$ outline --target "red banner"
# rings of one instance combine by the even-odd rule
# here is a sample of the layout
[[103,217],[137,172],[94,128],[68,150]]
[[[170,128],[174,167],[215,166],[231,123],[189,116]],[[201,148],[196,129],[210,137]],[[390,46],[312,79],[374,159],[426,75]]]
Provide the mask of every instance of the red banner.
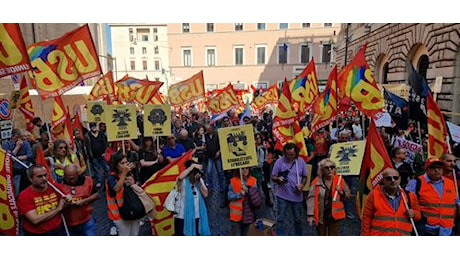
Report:
[[20,81],[20,89],[19,91],[20,95],[19,106],[19,110],[21,111],[25,118],[26,126],[27,131],[31,132],[32,134],[34,126],[32,122],[33,118],[35,117],[32,102],[29,94],[29,90],[27,82],[29,80],[27,74],[22,74],[24,75],[19,75]]
[[188,79],[177,83],[170,86],[168,91],[168,95],[169,101],[172,106],[179,106],[190,102],[196,99],[201,97],[205,98],[204,80],[203,75],[203,71],[199,72]]
[[446,141],[447,134],[447,130],[444,118],[438,106],[430,92],[428,90],[427,99],[427,112],[428,134],[428,158],[435,158],[440,159],[443,154],[447,153],[448,149]]
[[12,166],[13,164],[11,156],[2,149],[0,149],[0,234],[11,236],[19,235],[18,216],[18,209],[16,204],[13,180]]
[[239,106],[240,104],[239,100],[236,94],[232,84],[228,84],[226,88],[222,89],[218,94],[211,98],[206,102],[206,105],[210,112],[214,114],[218,114]]
[[260,95],[255,98],[254,98],[253,102],[252,102],[255,108],[260,110],[261,109],[267,104],[273,103],[277,103],[278,101],[278,85],[279,84],[275,83]]
[[114,99],[116,96],[115,85],[113,79],[113,75],[112,71],[109,71],[98,80],[93,87],[88,97],[88,100],[94,100],[101,99],[109,97],[109,98]]
[[53,138],[63,138],[65,137],[65,133],[64,129],[66,124],[67,116],[66,108],[60,96],[56,96],[54,99],[53,111],[52,118],[51,129],[51,133],[53,136]]
[[312,133],[325,126],[332,122],[336,117],[337,113],[337,77],[337,66],[335,66],[329,76],[326,88],[321,94],[318,99],[315,100],[312,106],[312,112],[313,118],[311,124],[311,133]]
[[97,52],[92,39],[88,25],[86,24],[54,40],[36,43],[28,47],[28,51],[36,81],[32,84],[39,92],[43,99],[60,95],[69,90],[79,85],[82,81],[102,74]]
[[0,78],[6,76],[23,72],[30,70],[32,67],[30,63],[29,58],[20,27],[18,23],[0,23]]
[[165,167],[156,173],[144,183],[143,187],[147,194],[148,194],[153,198],[155,206],[155,218],[151,221],[153,234],[161,236],[170,236],[174,235],[174,221],[173,214],[166,209],[163,205],[169,193],[176,184],[176,180],[180,173],[186,169],[185,166],[186,161],[192,159],[192,150],[171,162]]
[[154,97],[164,82],[143,80],[131,77],[127,75],[118,81],[114,83],[117,90],[118,97],[118,101],[131,102],[135,101],[141,104],[145,104],[151,101]]
[[313,103],[319,95],[319,90],[318,86],[316,70],[315,66],[314,59],[312,59],[302,72],[289,82],[289,88],[291,92],[292,100],[293,100],[292,104],[298,107],[299,117],[305,115],[310,108]]

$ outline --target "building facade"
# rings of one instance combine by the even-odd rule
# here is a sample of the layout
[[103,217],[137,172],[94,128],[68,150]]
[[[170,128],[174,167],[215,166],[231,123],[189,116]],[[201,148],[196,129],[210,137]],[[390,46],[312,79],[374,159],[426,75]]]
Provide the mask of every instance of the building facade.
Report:
[[[367,46],[365,56],[376,79],[379,84],[389,84],[408,83],[409,73],[408,64],[412,64],[419,74],[425,77],[428,84],[433,88],[437,84],[441,91],[436,95],[438,104],[449,120],[457,124],[460,124],[460,24],[411,24],[407,23],[401,24],[382,24],[363,23],[359,24],[342,24],[337,43],[337,62],[340,68],[346,63],[350,62],[356,52],[367,42]],[[347,56],[344,55],[347,49]]]
[[166,94],[166,87],[170,81],[169,72],[169,52],[167,34],[167,28],[166,24],[119,24],[111,23],[109,25],[111,32],[112,56],[114,60],[114,80],[120,79],[127,74],[130,76],[141,79],[158,80],[166,83],[159,90]]
[[248,89],[250,85],[260,88],[266,88],[276,83],[282,83],[284,78],[291,79],[301,72],[312,58],[314,59],[320,84],[325,84],[329,73],[335,64],[334,47],[340,28],[340,24],[332,23],[167,23],[167,29],[169,48],[169,66],[171,79],[170,84],[184,80],[202,70],[204,74],[204,79],[207,90],[223,88],[231,82],[236,89]]

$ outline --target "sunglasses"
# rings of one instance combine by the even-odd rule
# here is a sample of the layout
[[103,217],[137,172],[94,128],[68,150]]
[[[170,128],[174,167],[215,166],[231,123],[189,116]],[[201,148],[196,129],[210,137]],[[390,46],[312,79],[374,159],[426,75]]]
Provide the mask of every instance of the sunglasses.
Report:
[[60,146],[57,148],[62,149],[66,149],[68,147],[66,146]]
[[336,168],[337,167],[330,165],[332,166],[325,166],[324,169],[331,170]]
[[383,178],[387,181],[395,180],[393,181],[395,181],[399,180],[400,176],[387,176]]

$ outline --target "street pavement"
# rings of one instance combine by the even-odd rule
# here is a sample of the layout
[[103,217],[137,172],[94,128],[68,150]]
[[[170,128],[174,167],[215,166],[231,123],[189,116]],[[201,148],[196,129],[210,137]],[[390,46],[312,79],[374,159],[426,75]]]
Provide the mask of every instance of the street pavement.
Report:
[[[224,194],[218,192],[217,182],[209,184],[210,193],[206,200],[210,228],[212,236],[230,236],[229,206],[222,208],[220,207],[224,201]],[[107,216],[106,198],[105,193],[101,191],[101,198],[94,203],[94,208],[93,215],[96,221],[96,234],[99,236],[108,236],[110,232],[111,222]],[[356,216],[355,219],[345,219],[341,224],[339,235],[344,236],[359,236],[360,232],[360,221]],[[266,218],[275,220],[276,212],[276,200],[272,200],[274,204],[272,208],[268,207],[264,204],[256,213],[258,218]],[[151,236],[150,223],[144,218],[144,224],[140,227],[139,235],[144,236]],[[305,212],[304,235],[307,236],[316,236],[316,231],[314,227],[309,227],[306,221],[306,212]],[[356,191],[352,189],[353,196],[350,200],[351,204],[350,208],[355,209],[355,197]],[[294,229],[290,230],[287,230],[288,234],[294,235]],[[288,218],[293,222],[292,215],[288,214]],[[353,186],[357,187],[357,183],[353,183]],[[273,196],[272,191],[270,196]],[[218,178],[212,178],[215,180]]]

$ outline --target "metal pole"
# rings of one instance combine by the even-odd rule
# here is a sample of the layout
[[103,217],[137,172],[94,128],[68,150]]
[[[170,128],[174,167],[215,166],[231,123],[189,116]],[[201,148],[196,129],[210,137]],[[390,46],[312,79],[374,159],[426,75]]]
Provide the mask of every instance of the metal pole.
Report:
[[[409,208],[405,197],[403,193],[405,193],[403,189],[402,189],[400,185],[399,187],[401,194],[402,199],[403,197],[403,201],[407,210],[409,210]],[[409,218],[411,222],[413,228],[416,236],[419,236],[418,232],[415,225],[413,218]]]
[[351,24],[347,23],[346,28],[346,32],[345,47],[345,56],[344,67],[347,63],[348,50],[349,34],[349,25]]

